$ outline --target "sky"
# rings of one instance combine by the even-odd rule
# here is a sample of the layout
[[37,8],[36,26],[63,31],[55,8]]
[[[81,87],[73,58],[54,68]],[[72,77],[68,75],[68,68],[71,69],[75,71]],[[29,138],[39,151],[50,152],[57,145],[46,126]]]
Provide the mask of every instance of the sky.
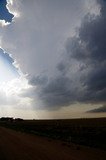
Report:
[[106,0],[100,0],[47,0],[0,0],[0,117],[5,116],[18,117],[28,119],[48,119],[69,118],[106,117],[106,41]]

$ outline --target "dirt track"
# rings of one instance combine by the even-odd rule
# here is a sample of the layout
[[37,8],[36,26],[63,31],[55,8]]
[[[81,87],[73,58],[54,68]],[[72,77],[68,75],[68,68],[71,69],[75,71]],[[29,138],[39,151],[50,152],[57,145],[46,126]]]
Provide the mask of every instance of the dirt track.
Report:
[[55,140],[51,140],[47,138],[36,136],[31,135],[14,131],[12,130],[1,127],[0,128],[0,160],[105,160],[106,158],[106,153],[103,151],[86,147],[82,147],[82,146],[79,147],[75,145],[71,144],[69,145],[63,142]]

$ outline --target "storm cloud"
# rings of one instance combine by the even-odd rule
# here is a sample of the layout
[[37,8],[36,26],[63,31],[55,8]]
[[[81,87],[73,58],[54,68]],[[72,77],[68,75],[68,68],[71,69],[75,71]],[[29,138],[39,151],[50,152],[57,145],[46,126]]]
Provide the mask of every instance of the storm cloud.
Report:
[[[14,0],[13,4],[8,6],[10,12],[16,13],[20,12],[19,17],[14,17],[14,21],[7,27],[3,28],[0,32],[2,35],[1,45],[7,52],[11,53],[13,58],[16,60],[24,74],[28,74],[27,78],[32,88],[24,90],[23,93],[21,91],[21,96],[31,98],[33,101],[33,107],[35,107],[38,100],[38,106],[40,107],[39,103],[43,105],[40,105],[45,109],[53,110],[54,109],[59,109],[64,106],[68,106],[72,104],[79,103],[87,103],[94,104],[98,103],[102,104],[106,103],[106,36],[106,1],[102,0],[95,1],[95,5],[90,6],[94,1],[87,1],[77,0],[73,1],[69,0],[63,1],[56,0],[54,1],[46,0],[36,1],[32,0],[31,3],[27,0],[26,0],[25,5],[23,0],[19,3],[18,1]],[[95,9],[98,4],[99,9],[98,11]],[[90,5],[85,5],[85,2],[89,4]],[[91,8],[89,13],[89,7]]]
[[[65,44],[65,52],[63,56],[64,60],[63,60],[57,64],[57,71],[59,72],[55,78],[52,78],[44,85],[39,86],[39,96],[45,105],[46,106],[50,108],[55,107],[59,108],[63,106],[67,106],[73,103],[79,102],[84,103],[105,103],[106,101],[106,96],[105,98],[106,92],[106,1],[98,1],[98,2],[100,6],[100,11],[99,15],[89,14],[86,15],[83,19],[81,23],[81,25],[76,36],[68,38]],[[38,79],[40,84],[43,80]],[[94,111],[99,111],[99,109],[98,109]]]

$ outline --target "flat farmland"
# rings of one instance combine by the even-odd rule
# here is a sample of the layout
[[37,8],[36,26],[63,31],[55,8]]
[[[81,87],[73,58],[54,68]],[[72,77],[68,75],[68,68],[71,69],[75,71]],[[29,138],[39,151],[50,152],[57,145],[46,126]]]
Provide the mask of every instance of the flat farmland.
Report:
[[0,121],[0,160],[55,160],[105,160],[106,158],[106,137],[105,139],[106,131],[106,118],[102,118],[98,119],[85,119],[63,120],[35,120],[13,121]]
[[86,160],[105,160],[106,156],[106,152],[101,150],[77,145],[70,143],[70,145],[69,145],[66,143],[64,143],[59,140],[55,140],[44,137],[32,135],[15,131],[10,129],[7,129],[3,127],[0,127],[0,160]]

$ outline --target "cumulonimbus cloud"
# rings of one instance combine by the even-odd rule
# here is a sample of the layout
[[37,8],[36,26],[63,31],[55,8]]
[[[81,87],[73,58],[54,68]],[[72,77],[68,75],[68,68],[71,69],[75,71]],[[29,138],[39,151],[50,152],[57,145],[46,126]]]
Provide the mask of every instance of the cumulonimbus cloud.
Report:
[[[2,47],[11,53],[18,62],[23,71],[29,73],[28,77],[29,83],[33,87],[28,90],[24,91],[23,96],[28,96],[34,99],[38,98],[38,100],[42,102],[44,108],[53,109],[57,109],[77,102],[86,103],[105,103],[106,101],[105,94],[106,96],[106,49],[105,45],[106,41],[106,3],[104,0],[98,1],[100,8],[100,13],[96,15],[88,13],[83,19],[84,12],[80,5],[82,5],[82,1],[73,1],[73,6],[69,5],[72,1],[62,1],[61,5],[58,1],[46,1],[41,3],[32,0],[32,4],[29,8],[30,1],[26,1],[26,7],[23,5],[21,5],[20,10],[20,18],[14,19],[13,23],[3,30],[2,31]],[[77,30],[77,35],[73,36],[68,35],[69,32],[73,33],[72,23],[76,25],[79,18],[80,21],[82,17],[81,25]],[[62,51],[61,58],[63,60],[58,59],[58,55]],[[59,44],[62,38],[62,44],[65,42],[64,46]],[[60,9],[63,7],[65,12]],[[17,5],[18,2],[15,1]],[[73,13],[73,17],[71,13]],[[69,36],[67,39],[67,35]],[[59,45],[61,46],[59,49]],[[80,17],[77,16],[81,15]]]
[[94,15],[89,15],[91,14],[86,15],[82,21],[81,25],[78,32],[78,35],[73,37],[68,38],[65,44],[65,47],[66,51],[64,56],[66,60],[67,61],[62,61],[57,65],[57,69],[60,73],[54,78],[50,79],[46,85],[40,86],[37,88],[40,90],[39,95],[40,99],[44,102],[45,106],[48,106],[49,108],[53,106],[58,108],[62,106],[66,106],[72,103],[78,102],[85,103],[105,103],[106,101],[106,96],[105,98],[106,92],[106,46],[105,48],[106,40],[106,2],[104,1],[98,1],[100,5],[100,14],[96,16]]

